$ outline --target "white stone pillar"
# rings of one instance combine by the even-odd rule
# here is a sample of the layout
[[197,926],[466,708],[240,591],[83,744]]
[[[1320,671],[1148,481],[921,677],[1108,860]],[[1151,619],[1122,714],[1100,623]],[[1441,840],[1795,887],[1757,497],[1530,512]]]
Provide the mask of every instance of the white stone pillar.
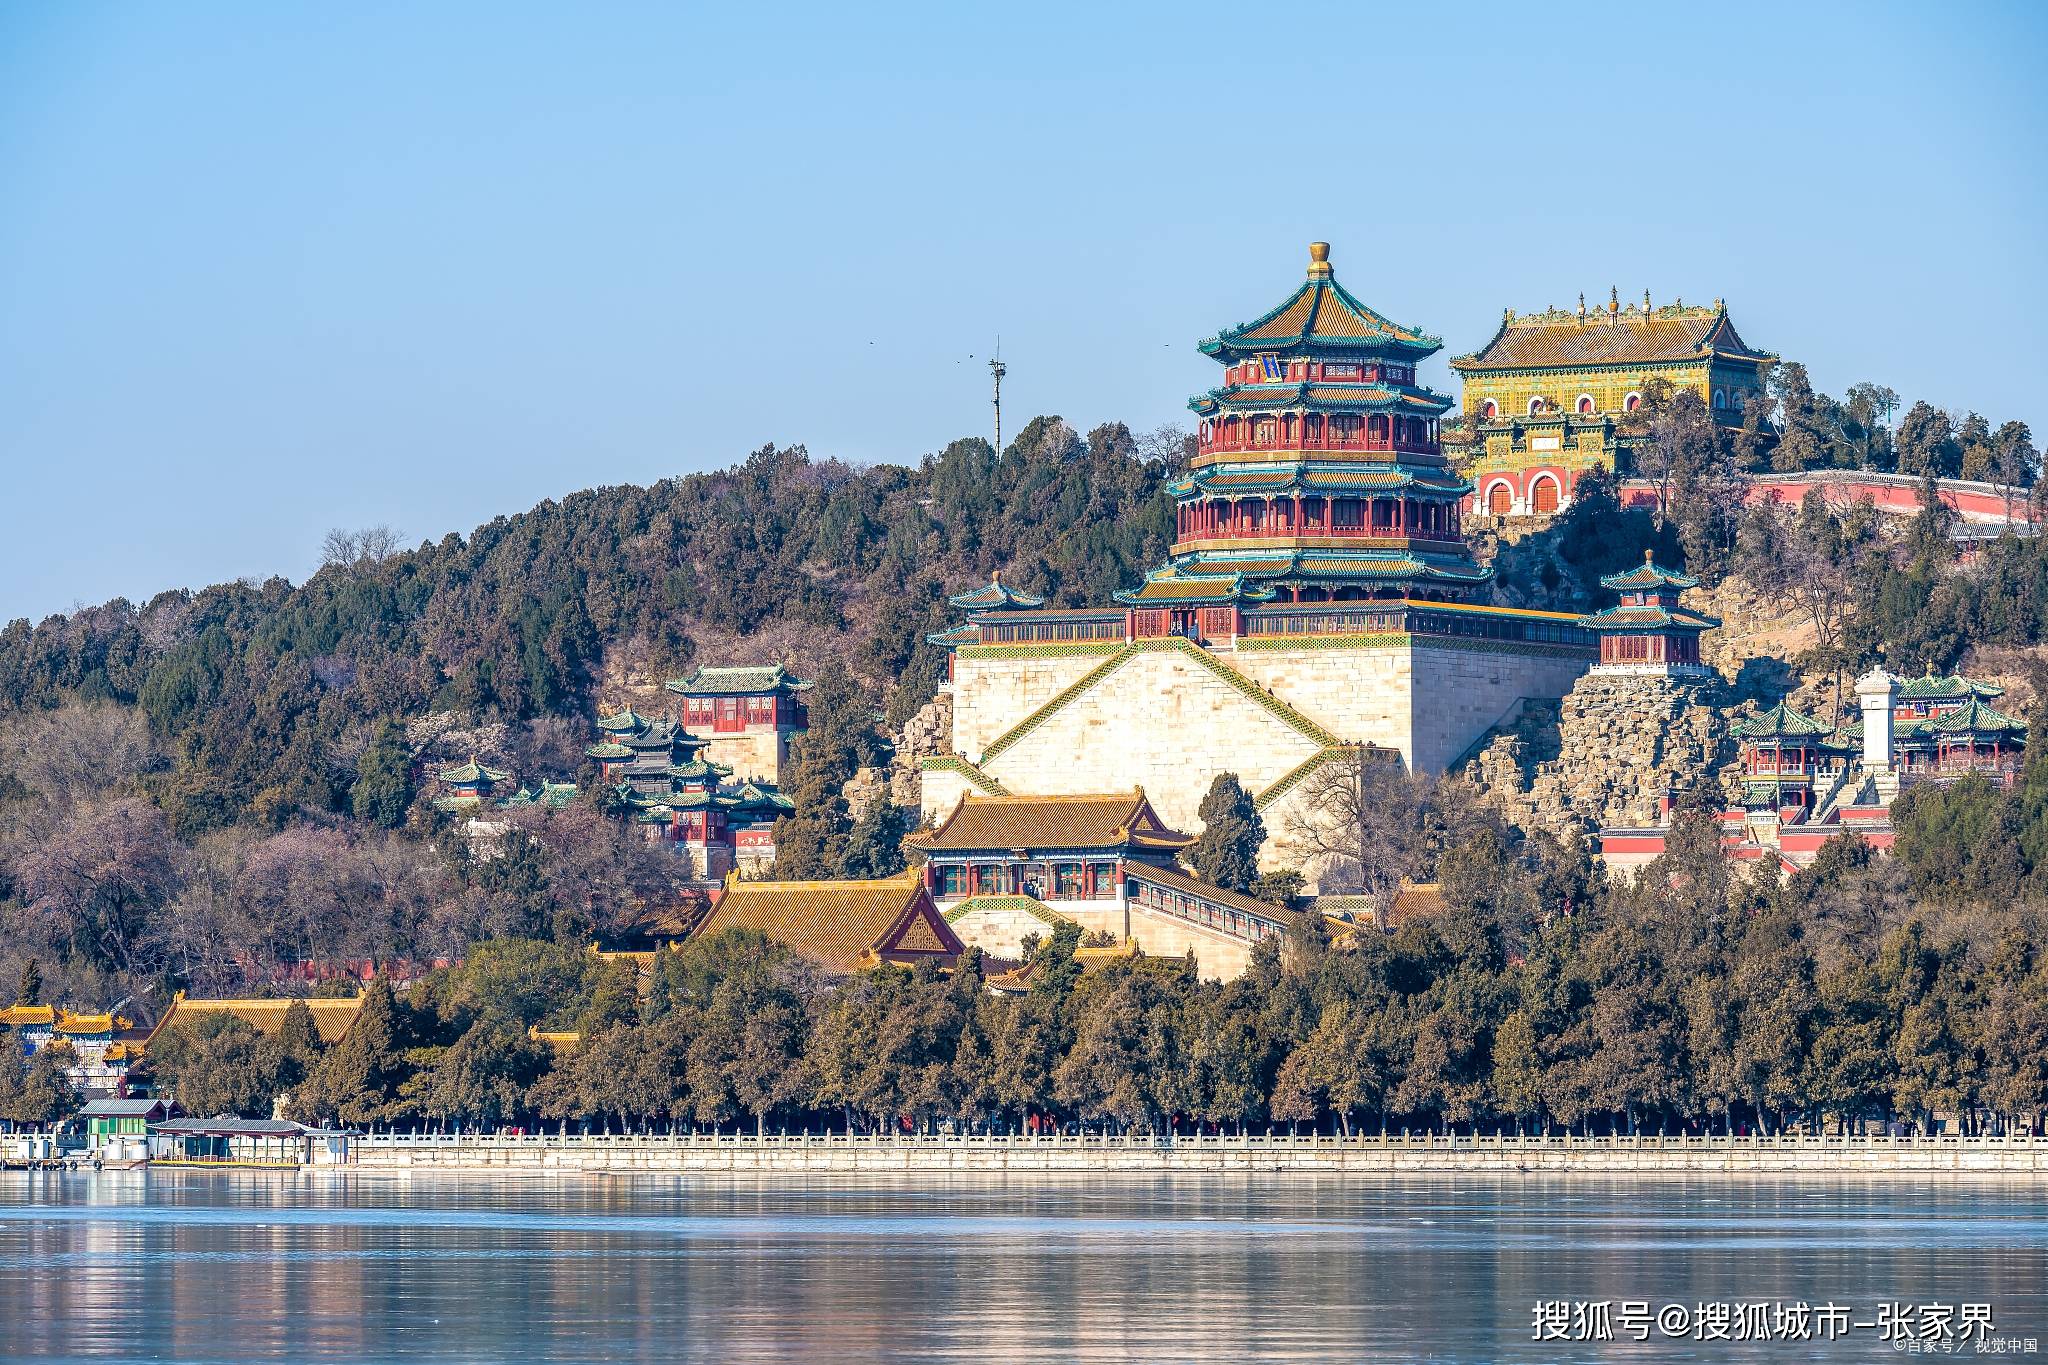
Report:
[[1858,680],[1855,687],[1863,718],[1863,762],[1866,769],[1875,773],[1889,771],[1892,764],[1894,716],[1897,693],[1897,680],[1879,667]]

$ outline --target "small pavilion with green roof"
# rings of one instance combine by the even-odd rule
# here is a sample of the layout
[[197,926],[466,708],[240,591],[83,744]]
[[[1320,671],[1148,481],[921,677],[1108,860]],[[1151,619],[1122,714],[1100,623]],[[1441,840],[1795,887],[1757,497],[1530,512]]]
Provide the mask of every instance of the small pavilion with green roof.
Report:
[[1600,643],[1600,662],[1591,672],[1598,673],[1708,677],[1713,671],[1701,662],[1699,635],[1722,624],[1719,620],[1689,610],[1680,604],[1680,592],[1698,585],[1698,579],[1655,564],[1652,551],[1645,550],[1643,565],[1625,572],[1601,577],[1601,585],[1620,594],[1618,604],[1579,619],[1577,624],[1596,633]]
[[1782,700],[1770,708],[1737,722],[1732,731],[1741,748],[1744,785],[1743,805],[1752,809],[1811,809],[1816,777],[1837,775],[1854,751],[1854,745],[1843,742],[1831,727],[1796,710]]
[[443,786],[443,794],[432,801],[435,809],[446,812],[475,808],[495,795],[497,787],[511,778],[509,772],[485,766],[473,756],[460,766],[441,769],[435,773],[435,778]]

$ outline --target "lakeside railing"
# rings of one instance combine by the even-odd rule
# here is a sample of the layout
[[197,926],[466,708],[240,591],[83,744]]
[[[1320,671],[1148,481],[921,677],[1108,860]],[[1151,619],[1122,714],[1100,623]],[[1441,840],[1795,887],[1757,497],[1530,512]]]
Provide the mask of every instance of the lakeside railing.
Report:
[[1847,1151],[1962,1150],[2048,1150],[2048,1135],[2020,1134],[1992,1135],[1930,1134],[1872,1135],[1820,1134],[1651,1134],[1615,1136],[1411,1133],[1399,1134],[1024,1134],[674,1133],[380,1133],[356,1136],[357,1146],[455,1148],[505,1147],[587,1149],[650,1148],[811,1148],[1044,1150],[1065,1148],[1100,1150],[1268,1150],[1298,1152],[1322,1149],[1448,1151],[1608,1150],[1613,1151],[1705,1150]]

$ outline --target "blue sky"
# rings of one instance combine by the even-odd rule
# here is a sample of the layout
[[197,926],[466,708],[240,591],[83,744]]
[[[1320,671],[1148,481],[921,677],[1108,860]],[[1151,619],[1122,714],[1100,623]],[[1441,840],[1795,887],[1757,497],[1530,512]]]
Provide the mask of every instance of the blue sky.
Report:
[[1863,379],[2047,433],[2048,99],[2031,69],[2048,29],[2040,5],[881,6],[53,4],[0,0],[0,620],[254,574],[306,575],[326,528],[385,522],[426,540],[576,489],[719,467],[770,441],[858,460],[907,461],[988,426],[985,358],[1001,333],[1010,430],[1034,412],[1148,428],[1185,420],[1184,399],[1214,377],[1193,341],[1264,310],[1296,284],[1310,239],[1330,239],[1340,279],[1384,312],[1444,336],[1449,354],[1484,342],[1502,312],[1591,297],[1727,299],[1747,340],[1805,362],[1831,392]]

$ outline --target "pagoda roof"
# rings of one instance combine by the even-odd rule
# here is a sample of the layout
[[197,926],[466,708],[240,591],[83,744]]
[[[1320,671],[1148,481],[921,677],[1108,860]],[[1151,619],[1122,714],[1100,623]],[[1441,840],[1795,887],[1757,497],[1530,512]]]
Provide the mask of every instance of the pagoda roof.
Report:
[[1393,465],[1360,463],[1333,463],[1320,460],[1251,466],[1239,464],[1207,466],[1170,483],[1165,491],[1176,499],[1199,493],[1241,494],[1294,492],[1333,493],[1381,493],[1413,488],[1459,496],[1471,491],[1472,484],[1447,474],[1433,474]]
[[1198,344],[1203,353],[1222,359],[1241,354],[1269,351],[1304,351],[1383,352],[1419,360],[1441,349],[1441,339],[1396,323],[1367,306],[1337,283],[1328,260],[1329,244],[1318,242],[1310,245],[1311,258],[1305,282],[1284,301],[1255,320],[1224,331]]
[[1731,729],[1739,739],[1772,739],[1820,737],[1826,743],[1833,733],[1832,728],[1795,710],[1781,700],[1770,708],[1737,722]]
[[1298,571],[1311,576],[1330,578],[1354,578],[1377,581],[1406,579],[1471,584],[1487,582],[1494,574],[1490,568],[1444,556],[1398,551],[1319,551],[1300,554],[1297,563]]
[[963,795],[948,815],[929,833],[913,834],[904,845],[930,853],[1067,849],[1176,851],[1195,843],[1194,837],[1169,828],[1152,807],[1141,788],[1120,793],[1043,796],[1003,796]]
[[1189,577],[1229,577],[1235,575],[1266,577],[1287,573],[1296,568],[1298,556],[1291,552],[1229,552],[1228,558],[1198,555],[1187,558],[1178,564],[1179,574]]
[[965,948],[945,922],[923,886],[921,875],[914,869],[894,878],[871,880],[778,882],[731,881],[694,936],[709,936],[731,927],[753,928],[831,971],[848,972],[894,958],[932,957],[949,961]]
[[1166,602],[1186,604],[1203,603],[1225,604],[1240,601],[1267,601],[1274,595],[1272,590],[1246,584],[1242,573],[1188,575],[1180,565],[1170,565],[1147,575],[1145,582],[1136,590],[1120,591],[1113,594],[1115,600],[1131,605],[1148,605]]
[[629,707],[614,715],[601,717],[596,721],[596,729],[607,734],[628,733],[637,733],[648,729],[651,723],[647,718],[641,716]]
[[999,571],[992,574],[987,585],[950,597],[948,603],[957,608],[981,612],[1035,608],[1044,605],[1044,598],[1022,593],[1002,583]]
[[614,742],[607,742],[586,747],[585,752],[586,756],[601,761],[631,758],[635,751],[622,744]]
[[45,1004],[29,1004],[17,1003],[0,1009],[0,1027],[19,1028],[53,1026],[58,1015],[55,1007]]
[[572,803],[577,799],[580,789],[575,782],[552,782],[545,779],[535,786],[523,787],[500,804],[508,808],[541,805],[548,809],[560,809]]
[[[1281,551],[1198,550],[1176,559],[1171,569],[1178,581],[1194,581],[1251,578],[1261,580],[1301,577],[1382,582],[1408,580],[1463,585],[1486,582],[1493,570],[1456,557],[1395,549],[1324,549]],[[1254,600],[1254,590],[1244,592],[1245,599]]]
[[1924,676],[1916,678],[1902,678],[1898,680],[1897,692],[1900,699],[1913,701],[1956,700],[1973,697],[1987,700],[2002,696],[2005,689],[1996,685],[1976,681],[1960,675],[1936,675],[1930,667]]
[[1620,573],[1604,576],[1599,580],[1602,586],[1616,590],[1643,590],[1665,587],[1684,589],[1698,586],[1699,579],[1654,564],[1652,550],[1645,550],[1642,565]]
[[74,1014],[67,1010],[62,1012],[54,1025],[55,1034],[78,1037],[88,1037],[101,1034],[109,1034],[130,1027],[128,1018],[110,1013],[92,1014]]
[[794,802],[772,785],[747,782],[730,794],[734,810],[772,810],[779,814],[795,810]]
[[1359,411],[1403,410],[1422,415],[1438,415],[1450,408],[1452,400],[1425,388],[1375,384],[1320,384],[1296,383],[1232,385],[1211,389],[1188,400],[1190,409],[1205,416],[1224,409],[1243,411],[1281,410],[1294,407]]
[[505,780],[509,775],[506,771],[490,768],[481,764],[473,757],[467,762],[454,768],[442,769],[436,775],[438,780],[453,784],[466,784],[484,782],[494,783]]
[[1594,614],[1578,618],[1577,625],[1596,631],[1671,629],[1700,631],[1717,628],[1723,623],[1719,619],[1705,616],[1682,607],[1667,608],[1653,605],[1639,606],[1614,606]]
[[691,734],[681,726],[669,721],[652,723],[646,731],[636,735],[630,734],[621,737],[622,746],[637,754],[655,754],[680,748],[694,750],[706,745],[711,741]]
[[980,628],[972,622],[965,622],[940,632],[929,633],[924,637],[929,643],[944,647],[953,647],[976,643],[980,640]]
[[2028,728],[2025,723],[1992,708],[1974,695],[1961,706],[1926,721],[1929,729],[1939,734],[2024,734]]
[[771,665],[720,667],[697,667],[686,676],[666,682],[667,689],[687,696],[726,696],[767,694],[784,690],[796,691],[809,688],[812,684],[796,677],[779,664]]
[[1499,369],[1533,369],[1595,365],[1641,365],[1703,359],[1716,354],[1744,360],[1775,361],[1774,354],[1752,349],[1738,335],[1720,301],[1707,308],[1675,304],[1656,309],[1612,303],[1609,310],[1587,313],[1556,309],[1521,317],[1507,312],[1493,338],[1475,352],[1451,359],[1452,368],[1462,373]]

